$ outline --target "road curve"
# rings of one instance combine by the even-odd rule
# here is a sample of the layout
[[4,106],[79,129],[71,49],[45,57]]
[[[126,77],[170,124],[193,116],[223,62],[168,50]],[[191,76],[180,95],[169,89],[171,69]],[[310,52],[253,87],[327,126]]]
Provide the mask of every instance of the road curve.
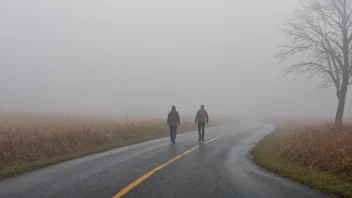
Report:
[[[258,197],[277,198],[294,198],[298,197],[313,198],[329,197],[329,196],[288,180],[280,178],[273,174],[268,173],[254,164],[248,155],[248,151],[262,138],[276,128],[272,124],[252,121],[222,127],[210,128],[206,129],[206,144],[198,144],[198,136],[196,132],[185,133],[177,136],[177,144],[170,144],[168,137],[143,143],[124,147],[62,163],[15,177],[0,180],[0,197],[57,197],[61,198],[78,197],[113,197],[122,190],[135,182],[139,178],[143,177],[140,183],[125,191],[124,197],[180,197],[184,198],[191,197],[227,197],[250,198]],[[161,168],[154,173],[149,175],[145,174],[157,167]],[[164,168],[159,166],[165,164]]]

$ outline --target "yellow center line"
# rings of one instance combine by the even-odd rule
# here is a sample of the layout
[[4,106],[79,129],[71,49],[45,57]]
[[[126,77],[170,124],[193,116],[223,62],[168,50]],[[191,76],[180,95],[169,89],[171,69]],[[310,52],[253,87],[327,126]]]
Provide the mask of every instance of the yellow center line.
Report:
[[[156,172],[162,169],[168,165],[179,159],[184,156],[190,153],[196,149],[200,147],[200,145],[198,145],[182,153],[171,159],[165,163],[155,168],[139,178],[124,188],[114,196],[112,197],[115,198],[119,198],[126,194],[135,187],[145,180],[151,176]],[[213,138],[203,143],[205,144],[209,143],[223,136],[228,134],[229,133],[222,135],[215,138]]]

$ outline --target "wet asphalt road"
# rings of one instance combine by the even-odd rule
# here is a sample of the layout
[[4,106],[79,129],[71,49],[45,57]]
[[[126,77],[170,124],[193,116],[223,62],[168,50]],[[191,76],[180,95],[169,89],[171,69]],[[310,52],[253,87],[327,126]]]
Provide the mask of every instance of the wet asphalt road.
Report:
[[[222,197],[251,198],[256,197],[279,198],[294,198],[298,197],[311,198],[330,197],[306,187],[268,173],[254,164],[247,152],[263,137],[275,129],[273,125],[267,123],[253,122],[243,122],[232,125],[206,129],[206,140],[218,137],[216,140],[200,146],[191,152],[160,170],[129,191],[124,197]],[[0,180],[0,197],[57,197],[61,198],[78,197],[112,197],[122,189],[146,173],[198,144],[198,136],[197,131],[178,135],[175,144],[171,144],[168,138],[160,139],[143,143],[120,148],[47,167],[36,171],[11,178]]]

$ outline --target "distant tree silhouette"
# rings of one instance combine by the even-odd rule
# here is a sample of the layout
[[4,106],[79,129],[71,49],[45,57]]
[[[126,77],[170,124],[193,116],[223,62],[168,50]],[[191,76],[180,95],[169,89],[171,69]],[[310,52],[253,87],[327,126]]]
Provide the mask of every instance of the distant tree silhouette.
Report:
[[336,95],[338,99],[338,105],[335,118],[335,127],[337,131],[341,131],[345,105],[346,96],[351,79],[352,57],[352,48],[351,44],[352,38],[352,0],[301,0],[299,8],[294,10],[292,15],[288,18],[286,23],[280,30],[285,35],[288,40],[285,44],[280,46],[280,51],[274,56],[282,61],[294,58],[294,63],[285,67],[285,74],[297,72],[305,77],[311,78],[316,76],[321,78],[321,84],[325,86],[333,85],[336,89]]

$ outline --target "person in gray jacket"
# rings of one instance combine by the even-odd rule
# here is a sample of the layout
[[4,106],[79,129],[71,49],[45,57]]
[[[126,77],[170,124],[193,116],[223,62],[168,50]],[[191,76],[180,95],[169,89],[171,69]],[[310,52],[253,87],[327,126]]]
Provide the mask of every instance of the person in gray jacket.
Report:
[[198,127],[199,141],[204,141],[205,126],[205,122],[208,123],[209,121],[209,117],[207,111],[205,109],[204,105],[201,105],[201,107],[197,112],[195,119],[195,122],[196,124],[198,120]]
[[167,125],[169,126],[170,130],[170,141],[173,143],[175,143],[177,127],[177,125],[180,125],[180,119],[179,114],[176,110],[176,107],[174,106],[172,106],[172,110],[169,112],[167,120]]

